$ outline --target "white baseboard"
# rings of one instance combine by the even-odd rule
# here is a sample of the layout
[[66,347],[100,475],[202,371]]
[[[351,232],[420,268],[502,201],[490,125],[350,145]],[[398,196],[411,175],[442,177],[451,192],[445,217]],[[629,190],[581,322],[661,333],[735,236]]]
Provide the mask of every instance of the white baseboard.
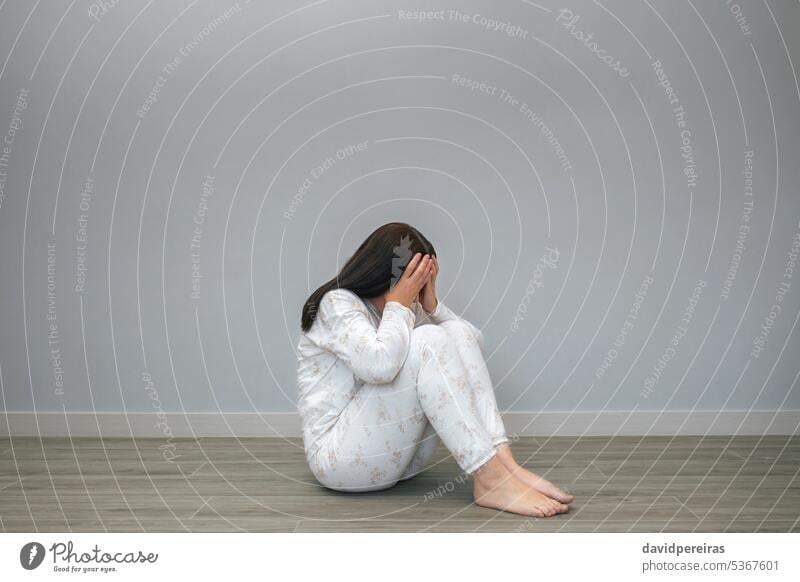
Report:
[[[115,412],[0,412],[0,438],[29,436],[82,438],[89,437],[185,438],[190,437],[301,437],[300,422],[297,413],[167,413],[162,416],[148,412],[119,413]],[[698,411],[667,411],[539,412],[507,412],[503,416],[508,434],[520,436],[594,436],[753,435],[797,435],[800,424],[800,410],[702,410]]]

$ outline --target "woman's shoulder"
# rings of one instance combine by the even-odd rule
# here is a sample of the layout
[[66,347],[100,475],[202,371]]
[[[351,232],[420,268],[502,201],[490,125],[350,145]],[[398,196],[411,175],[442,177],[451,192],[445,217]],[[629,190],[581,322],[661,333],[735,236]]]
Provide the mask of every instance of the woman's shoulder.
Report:
[[323,298],[329,296],[337,298],[346,298],[359,299],[358,295],[352,291],[348,289],[342,288],[337,288],[327,291],[323,297]]
[[357,294],[347,289],[336,288],[325,293],[320,301],[320,309],[332,309],[338,311],[350,309],[356,309],[363,310],[364,307],[363,302]]
[[337,288],[326,292],[322,297],[321,301],[336,301],[341,300],[356,301],[356,300],[360,301],[360,299],[353,291],[346,289],[341,288]]
[[[350,290],[344,289],[334,289],[327,292],[323,295],[315,309],[312,310],[312,326],[306,333],[313,336],[316,332],[321,333],[335,321],[349,313],[354,313],[367,314],[367,309],[360,297]],[[319,321],[322,325],[322,328],[315,324]]]

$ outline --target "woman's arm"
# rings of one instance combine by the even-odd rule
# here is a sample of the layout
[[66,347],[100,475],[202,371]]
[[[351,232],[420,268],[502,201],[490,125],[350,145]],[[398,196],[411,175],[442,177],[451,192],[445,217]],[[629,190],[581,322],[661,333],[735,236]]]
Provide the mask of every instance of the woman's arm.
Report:
[[371,324],[364,303],[351,292],[337,289],[326,293],[320,303],[318,316],[312,329],[315,341],[321,347],[333,353],[347,363],[357,377],[368,383],[377,384],[389,383],[395,378],[404,363],[408,353],[415,316],[412,310],[396,301],[386,301],[381,321],[377,329]]

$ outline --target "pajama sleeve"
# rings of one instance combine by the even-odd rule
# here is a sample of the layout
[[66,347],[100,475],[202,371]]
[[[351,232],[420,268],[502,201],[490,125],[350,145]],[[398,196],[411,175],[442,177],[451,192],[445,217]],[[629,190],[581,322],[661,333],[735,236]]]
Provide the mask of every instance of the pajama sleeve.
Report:
[[407,357],[415,316],[412,310],[395,301],[389,301],[385,304],[380,323],[376,330],[370,320],[363,301],[349,291],[334,290],[327,293],[320,302],[319,315],[315,324],[320,324],[317,344],[341,358],[352,370],[355,376],[368,383],[382,384],[391,382],[399,372]]

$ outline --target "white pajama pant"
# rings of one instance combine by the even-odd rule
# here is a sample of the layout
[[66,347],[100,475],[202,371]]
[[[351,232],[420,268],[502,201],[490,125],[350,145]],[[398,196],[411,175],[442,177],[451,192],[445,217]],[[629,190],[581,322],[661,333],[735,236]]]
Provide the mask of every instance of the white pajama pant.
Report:
[[322,445],[309,460],[309,466],[319,482],[328,488],[345,491],[371,491],[389,488],[399,481],[414,476],[426,467],[441,439],[464,473],[472,473],[495,455],[497,445],[509,441],[499,413],[491,380],[485,363],[483,340],[469,324],[455,319],[436,324],[426,324],[413,328],[408,356],[398,375],[388,384],[364,384],[341,413],[335,425],[323,438]]

